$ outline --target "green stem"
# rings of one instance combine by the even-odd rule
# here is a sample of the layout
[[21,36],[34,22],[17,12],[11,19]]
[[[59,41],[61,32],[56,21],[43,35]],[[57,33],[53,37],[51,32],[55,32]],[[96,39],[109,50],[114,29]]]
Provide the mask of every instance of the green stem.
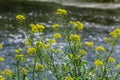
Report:
[[20,76],[19,69],[19,59],[17,62],[17,70],[18,80],[20,80]]
[[34,80],[35,72],[35,68],[37,59],[35,58],[34,62],[33,71],[32,77],[33,79]]
[[25,80],[26,76],[27,75],[23,75],[23,80]]

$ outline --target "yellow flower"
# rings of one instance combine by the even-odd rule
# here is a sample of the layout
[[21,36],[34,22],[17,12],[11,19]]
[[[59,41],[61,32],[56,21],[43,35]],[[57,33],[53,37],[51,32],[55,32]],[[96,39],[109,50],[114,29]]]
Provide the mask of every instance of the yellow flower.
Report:
[[109,33],[110,36],[114,38],[116,38],[120,36],[120,28],[116,28],[116,29]]
[[85,45],[89,47],[93,47],[94,45],[94,43],[89,41],[85,42]]
[[79,58],[78,54],[74,54],[70,53],[69,55],[68,53],[68,57],[71,59],[78,59]]
[[18,20],[25,20],[25,16],[23,15],[17,15],[16,18]]
[[88,53],[84,50],[79,50],[80,54],[84,55]]
[[4,71],[6,76],[10,76],[12,72],[11,71],[10,69],[5,69],[5,71]]
[[111,40],[108,38],[103,39],[107,42],[109,42]]
[[103,62],[100,60],[96,60],[94,63],[95,66],[99,67],[103,66]]
[[57,29],[58,29],[60,25],[59,24],[56,24],[52,25],[52,28],[56,30]]
[[56,49],[52,48],[49,50],[53,53],[56,51],[54,50]]
[[115,59],[113,57],[109,57],[108,60],[110,62],[115,62]]
[[56,14],[61,15],[66,15],[67,13],[68,12],[64,9],[57,9]]
[[1,74],[0,76],[0,80],[5,80],[3,76]]
[[120,64],[117,64],[117,66],[116,66],[119,70],[120,68]]
[[55,38],[61,38],[61,34],[60,33],[56,33],[52,36]]
[[16,53],[21,53],[22,52],[22,48],[20,48],[16,50]]
[[80,37],[80,36],[76,34],[72,34],[70,37],[71,40],[77,42],[79,42],[81,38]]
[[71,77],[66,76],[65,79],[66,80],[75,80]]
[[2,43],[1,45],[0,43],[0,49],[4,48],[3,47]]
[[23,75],[27,75],[28,74],[28,70],[24,68],[22,68],[22,73]]
[[56,42],[55,39],[48,39],[48,43],[52,44]]
[[32,47],[30,48],[28,48],[27,52],[30,56],[31,55],[36,52],[36,49]]
[[25,42],[25,46],[31,46],[31,43],[29,39],[28,38]]
[[76,29],[81,30],[84,28],[83,22],[82,24],[80,21],[73,22],[75,21],[73,21],[68,22],[76,28]]
[[16,54],[16,59],[20,61],[22,61],[24,58],[23,59],[24,55],[22,54]]
[[44,71],[44,66],[41,64],[37,64],[35,68],[37,72],[38,71],[40,70],[43,71]]
[[45,47],[45,45],[42,41],[38,41],[36,42],[38,47],[41,48],[41,47]]
[[45,29],[44,25],[40,24],[30,24],[31,30],[33,33],[41,32]]
[[3,62],[5,60],[4,57],[0,57],[0,62]]
[[96,46],[96,51],[105,51],[104,47],[102,46],[98,46],[97,48]]

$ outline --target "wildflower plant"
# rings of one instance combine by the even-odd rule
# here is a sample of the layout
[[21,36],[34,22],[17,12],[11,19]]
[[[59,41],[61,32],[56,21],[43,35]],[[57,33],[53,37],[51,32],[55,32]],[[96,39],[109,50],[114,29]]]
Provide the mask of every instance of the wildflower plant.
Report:
[[[70,20],[69,22],[64,20],[68,14],[67,15],[68,11],[64,9],[58,9],[57,11],[56,9],[56,14],[60,19],[59,23],[53,24],[51,27],[55,32],[52,37],[47,36],[43,35],[46,28],[47,27],[42,24],[30,24],[30,31],[25,30],[27,37],[26,41],[25,42],[25,46],[26,52],[21,51],[24,49],[20,48],[16,49],[16,53],[15,60],[16,61],[15,70],[12,71],[8,69],[5,70],[5,74],[0,74],[0,80],[5,80],[3,79],[11,80],[15,79],[16,80],[49,80],[49,76],[50,72],[52,74],[55,80],[115,80],[119,79],[120,71],[120,64],[112,55],[114,52],[115,46],[116,46],[120,36],[120,29],[118,28],[109,33],[109,37],[105,38],[106,46],[99,45],[95,45],[95,43],[91,41],[82,42],[82,36],[81,34],[84,28],[84,24],[80,21],[72,21]],[[87,59],[87,55],[91,53],[89,53],[90,50],[93,54],[90,55],[95,55],[95,56],[92,62]],[[65,46],[62,48],[60,48],[60,44],[59,46],[58,41],[60,39],[64,41]],[[21,21],[26,19],[23,15],[19,15],[15,17],[17,18],[16,19]],[[4,58],[0,57],[0,62],[4,61]],[[65,30],[62,33],[61,30]],[[63,24],[58,24],[61,23]]]

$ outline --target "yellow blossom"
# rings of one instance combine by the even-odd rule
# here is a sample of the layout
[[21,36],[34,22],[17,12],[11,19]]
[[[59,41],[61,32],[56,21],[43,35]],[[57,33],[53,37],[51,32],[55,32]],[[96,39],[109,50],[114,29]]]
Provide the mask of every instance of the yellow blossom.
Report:
[[55,39],[48,39],[48,43],[52,44],[56,42]]
[[120,28],[116,28],[116,29],[109,33],[111,37],[116,38],[120,36]]
[[5,60],[4,57],[0,57],[0,62],[3,62]]
[[10,76],[12,72],[11,71],[10,69],[5,69],[4,73],[5,73],[6,76]]
[[119,70],[120,68],[120,64],[117,64],[117,66],[116,66]]
[[3,47],[2,43],[1,45],[0,43],[0,49],[4,48]]
[[22,54],[16,54],[16,59],[20,61],[22,61],[24,59],[24,55]]
[[28,70],[24,68],[22,68],[22,73],[23,75],[27,75],[28,74]]
[[81,30],[84,28],[83,22],[82,24],[80,21],[73,22],[75,21],[73,21],[68,22],[76,28],[76,29]]
[[52,48],[49,50],[53,53],[56,51],[54,50],[56,49]]
[[31,43],[29,39],[28,38],[25,42],[25,46],[31,46]]
[[115,62],[115,59],[113,57],[109,57],[108,60],[110,62]]
[[0,76],[0,80],[5,80],[3,76],[1,74]]
[[67,13],[68,12],[64,9],[57,9],[56,14],[61,15],[66,15]]
[[98,46],[97,48],[96,46],[96,51],[105,51],[104,47],[102,46]]
[[41,64],[37,64],[35,68],[37,72],[38,71],[40,70],[43,71],[44,71],[44,66]]
[[41,32],[45,29],[44,25],[40,24],[30,24],[31,30],[33,33]]
[[58,29],[60,25],[59,24],[56,24],[52,25],[52,28],[56,30],[57,29]]
[[89,41],[85,42],[85,45],[89,47],[93,47],[94,45],[94,43]]
[[71,77],[66,76],[65,79],[66,80],[75,80]]
[[16,18],[18,20],[25,20],[25,16],[23,15],[17,15]]
[[42,41],[38,41],[36,42],[38,47],[41,48],[41,47],[45,47],[45,45]]
[[70,37],[71,40],[77,42],[79,42],[81,38],[80,37],[80,36],[76,34],[72,34]]
[[22,48],[20,48],[16,50],[16,53],[21,53],[22,52]]
[[95,66],[100,67],[104,65],[102,61],[100,60],[96,60],[94,63]]
[[84,55],[88,53],[84,50],[79,50],[80,54]]
[[27,53],[30,55],[31,55],[36,52],[36,49],[33,47],[31,47],[27,49]]
[[60,33],[56,33],[52,36],[55,38],[61,38],[61,34]]

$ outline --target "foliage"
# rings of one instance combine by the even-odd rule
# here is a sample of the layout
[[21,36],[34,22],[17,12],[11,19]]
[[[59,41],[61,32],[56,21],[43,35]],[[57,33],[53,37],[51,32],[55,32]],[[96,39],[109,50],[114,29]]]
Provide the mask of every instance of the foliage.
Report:
[[[21,25],[21,24],[25,24],[25,19],[26,19],[24,15],[17,15],[16,18],[18,22],[18,26],[19,25],[23,27],[20,27],[25,30],[27,37],[25,44],[26,50],[24,53],[22,48],[18,48],[16,51],[16,55],[14,60],[16,64],[14,70],[6,69],[2,71],[1,69],[0,74],[0,80],[49,80],[49,73],[50,71],[55,80],[117,80],[119,77],[120,71],[120,64],[112,55],[114,53],[114,49],[120,36],[120,29],[118,28],[114,30],[110,33],[108,38],[105,38],[105,40],[107,47],[102,46],[102,44],[100,45],[95,46],[94,42],[90,41],[82,42],[81,39],[81,34],[84,28],[84,26],[82,22],[78,21],[71,21],[67,22],[65,19],[67,18],[68,12],[64,9],[58,9],[56,12],[57,17],[59,21],[60,22],[52,25],[51,28],[57,33],[54,33],[52,37],[47,36],[43,35],[46,28],[43,24],[30,24],[30,27],[28,27],[32,30],[30,31],[27,30],[25,25]],[[88,61],[87,57],[86,57],[90,50],[94,54],[90,54],[95,56],[92,62]],[[58,40],[63,40],[65,45],[63,49],[59,46],[61,46],[58,41]],[[5,61],[4,60],[2,56],[0,62],[1,62]],[[0,44],[2,50],[3,47],[2,44]],[[61,29],[65,31],[61,33]],[[59,24],[59,23],[62,23],[63,24]]]

